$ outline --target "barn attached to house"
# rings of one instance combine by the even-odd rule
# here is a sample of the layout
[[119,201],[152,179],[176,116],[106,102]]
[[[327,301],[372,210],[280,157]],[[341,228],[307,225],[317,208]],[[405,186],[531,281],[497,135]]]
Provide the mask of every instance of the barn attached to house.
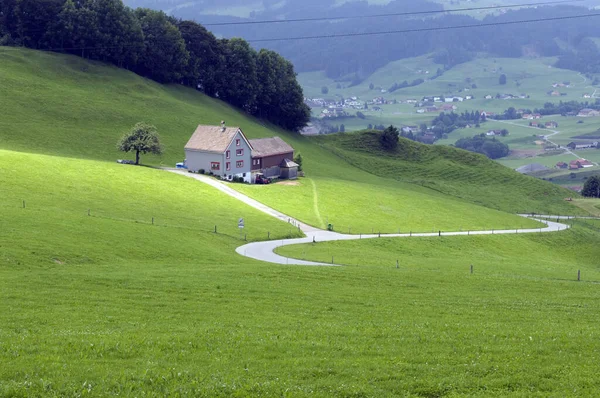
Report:
[[252,146],[239,127],[226,127],[223,121],[220,126],[199,125],[184,148],[186,156],[185,165],[190,171],[195,172],[203,169],[206,174],[211,173],[219,177],[230,179],[234,177],[242,178],[247,182],[251,182]]
[[298,165],[296,164],[296,171],[285,170],[291,168],[287,165],[293,163],[294,153],[294,149],[279,137],[269,137],[271,138],[251,139],[250,143],[253,149],[252,154],[252,172],[254,176],[258,173],[262,173],[265,177],[272,178],[280,177],[285,178],[296,178]]

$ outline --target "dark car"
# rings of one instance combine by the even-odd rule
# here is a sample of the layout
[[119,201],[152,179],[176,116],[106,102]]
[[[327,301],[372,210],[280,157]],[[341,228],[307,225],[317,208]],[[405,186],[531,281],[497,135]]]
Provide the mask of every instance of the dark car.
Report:
[[257,174],[255,179],[255,183],[258,184],[269,184],[271,181],[266,177],[262,174]]

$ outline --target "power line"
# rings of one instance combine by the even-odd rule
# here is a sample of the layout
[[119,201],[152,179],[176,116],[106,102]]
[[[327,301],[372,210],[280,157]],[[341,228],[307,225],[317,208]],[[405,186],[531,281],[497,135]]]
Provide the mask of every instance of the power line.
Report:
[[243,21],[233,22],[209,23],[201,24],[204,26],[220,26],[243,25],[268,24],[277,23],[308,22],[327,21],[351,19],[376,18],[384,17],[401,16],[427,15],[444,13],[469,11],[492,10],[547,5],[552,5],[581,2],[586,0],[562,0],[558,1],[551,1],[521,4],[497,6],[475,7],[457,9],[408,12],[381,14],[377,14],[358,16],[343,16],[329,17],[305,18],[280,20]]
[[[500,26],[529,23],[555,21],[587,18],[600,16],[600,13],[589,13],[591,14],[543,18],[513,21],[459,25],[444,27],[436,27],[372,32],[348,33],[325,35],[305,36],[277,38],[251,39],[244,39],[248,42],[257,43],[266,42],[287,41],[304,40],[321,39],[351,37],[371,36],[391,34],[429,32],[434,31],[453,30],[467,28],[474,28]],[[72,47],[38,48],[36,50],[51,51],[99,50],[104,49],[120,49],[138,47],[143,47],[143,44],[136,44],[132,45],[108,46]]]
[[246,41],[255,43],[262,42],[288,41],[318,39],[337,38],[350,37],[369,36],[404,33],[412,33],[436,31],[449,30],[468,28],[474,28],[496,26],[510,25],[528,23],[578,19],[600,16],[600,13],[593,13],[591,14],[543,18],[513,21],[508,21],[500,22],[450,26],[446,27],[437,27],[413,29],[401,30],[370,32],[352,33],[310,36],[304,36],[281,38],[251,39],[246,39]]

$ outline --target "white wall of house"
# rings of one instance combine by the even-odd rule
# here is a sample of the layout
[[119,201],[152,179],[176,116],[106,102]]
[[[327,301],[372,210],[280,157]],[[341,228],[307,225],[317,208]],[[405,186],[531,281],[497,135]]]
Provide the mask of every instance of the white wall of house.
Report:
[[[186,149],[185,151],[186,157],[185,163],[189,170],[196,172],[201,169],[205,170],[207,174],[212,171],[215,175],[223,175],[223,171],[225,166],[223,162],[224,155],[222,153],[218,153],[198,151]],[[219,170],[211,170],[211,163],[219,163]]]
[[[229,175],[241,177],[247,182],[251,182],[251,176],[252,158],[251,149],[247,142],[243,139],[242,135],[238,132],[223,156],[224,158],[225,166],[224,171],[225,175]],[[227,151],[229,151],[229,159],[226,158]],[[228,162],[231,170],[227,170],[227,164]],[[241,154],[237,153],[241,150]],[[242,162],[240,166],[239,162]]]
[[[247,182],[251,182],[251,151],[250,147],[242,135],[238,132],[225,152],[221,153],[191,150],[185,149],[186,159],[185,163],[190,171],[196,172],[202,169],[207,173],[211,172],[216,175],[224,177],[232,176],[241,177]],[[229,151],[229,158],[227,158],[227,151]],[[238,155],[238,149],[242,153]],[[214,167],[218,165],[218,169]]]

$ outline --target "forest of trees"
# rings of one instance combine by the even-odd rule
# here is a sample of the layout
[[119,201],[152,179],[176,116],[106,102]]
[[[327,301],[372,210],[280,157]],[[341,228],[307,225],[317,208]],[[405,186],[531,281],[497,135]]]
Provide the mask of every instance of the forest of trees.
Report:
[[289,130],[298,130],[306,125],[310,117],[310,109],[305,104],[302,90],[297,81],[293,65],[276,52],[264,49],[257,52],[243,39],[218,39],[200,24],[167,16],[164,12],[142,8],[132,9],[125,6],[121,0],[0,0],[0,45],[22,46],[34,49],[61,52],[110,63],[161,83],[176,83],[192,87]]

